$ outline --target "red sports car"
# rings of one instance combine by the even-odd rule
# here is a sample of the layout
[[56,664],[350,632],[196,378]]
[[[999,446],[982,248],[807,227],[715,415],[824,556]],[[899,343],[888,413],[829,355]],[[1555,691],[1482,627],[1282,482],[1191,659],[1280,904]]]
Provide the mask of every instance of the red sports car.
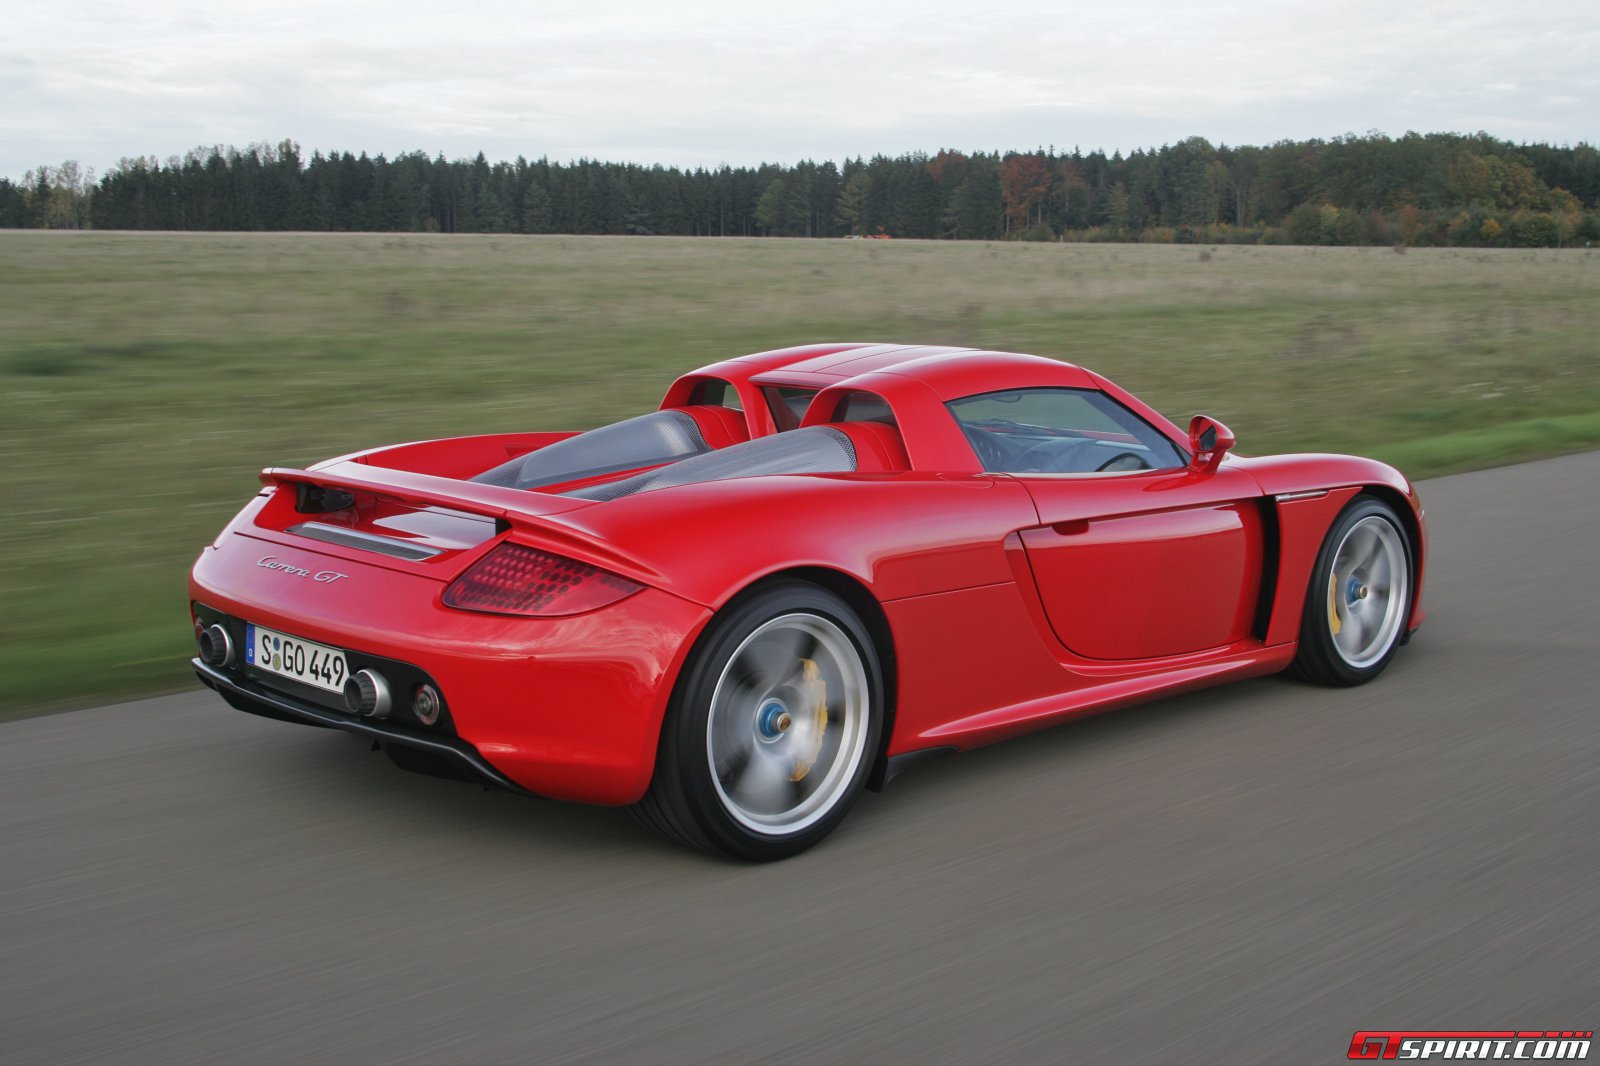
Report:
[[1174,691],[1291,669],[1313,682],[1353,686],[1375,677],[1421,622],[1424,514],[1408,480],[1381,462],[1342,455],[1236,456],[1228,428],[1199,415],[1185,432],[1098,374],[1057,360],[999,352],[876,344],[818,344],[726,360],[678,378],[658,411],[582,433],[522,433],[408,443],[261,474],[264,487],[195,563],[190,583],[199,678],[239,710],[371,736],[401,766],[557,799],[626,806],[671,838],[745,859],[780,859],[814,844],[838,824],[861,788],[879,788],[908,763]]

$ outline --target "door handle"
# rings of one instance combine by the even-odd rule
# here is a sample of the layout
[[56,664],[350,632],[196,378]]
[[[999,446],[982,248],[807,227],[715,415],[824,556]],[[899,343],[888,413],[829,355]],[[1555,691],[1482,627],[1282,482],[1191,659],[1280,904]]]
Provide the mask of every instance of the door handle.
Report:
[[1085,534],[1089,529],[1090,522],[1085,519],[1080,519],[1052,524],[1051,529],[1059,535],[1068,536]]

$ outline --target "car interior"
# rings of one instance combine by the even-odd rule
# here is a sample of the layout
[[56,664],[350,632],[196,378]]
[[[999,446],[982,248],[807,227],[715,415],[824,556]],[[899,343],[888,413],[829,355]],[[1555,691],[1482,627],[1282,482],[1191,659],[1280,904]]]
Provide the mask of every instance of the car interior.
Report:
[[1165,436],[1104,393],[1088,389],[1034,388],[1007,390],[968,397],[947,404],[987,472],[1059,474],[1116,473],[1181,467],[1185,459]]

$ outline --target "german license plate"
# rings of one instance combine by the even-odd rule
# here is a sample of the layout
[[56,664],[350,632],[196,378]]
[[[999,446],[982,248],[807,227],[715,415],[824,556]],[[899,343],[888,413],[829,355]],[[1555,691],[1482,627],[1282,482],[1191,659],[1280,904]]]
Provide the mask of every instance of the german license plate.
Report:
[[314,687],[333,692],[342,692],[348,673],[344,654],[341,650],[251,624],[246,625],[246,663],[266,672],[289,678]]

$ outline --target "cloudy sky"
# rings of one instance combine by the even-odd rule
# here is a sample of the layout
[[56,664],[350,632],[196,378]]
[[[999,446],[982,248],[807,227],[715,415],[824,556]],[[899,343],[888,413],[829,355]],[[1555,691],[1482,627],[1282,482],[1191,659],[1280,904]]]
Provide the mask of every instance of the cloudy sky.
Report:
[[694,166],[830,159],[914,150],[1153,146],[1195,135],[1234,144],[1379,131],[1486,131],[1512,140],[1600,141],[1600,26],[1593,0],[1551,0],[1542,4],[1337,0],[1309,5],[1273,0],[969,1],[943,9],[933,0],[794,0],[781,4],[724,0],[456,3],[237,0],[45,3],[24,0],[0,21],[0,176],[72,158],[102,171],[127,155],[171,156],[200,145],[296,140],[304,147],[392,154],[416,149],[450,156],[597,158]]

